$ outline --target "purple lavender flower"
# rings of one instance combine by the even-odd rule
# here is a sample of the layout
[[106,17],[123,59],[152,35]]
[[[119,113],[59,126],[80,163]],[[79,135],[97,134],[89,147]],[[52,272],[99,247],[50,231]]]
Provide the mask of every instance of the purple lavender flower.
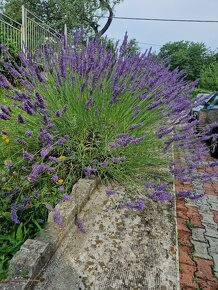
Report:
[[51,211],[53,211],[54,210],[52,206],[50,204],[46,204],[46,208]]
[[132,130],[140,127],[144,124],[143,123],[140,123],[136,124],[132,124],[128,129],[128,130]]
[[26,151],[24,151],[23,154],[24,159],[28,160],[29,161],[33,161],[34,160],[34,156]]
[[150,198],[151,198],[155,200],[168,201],[172,200],[172,197],[173,199],[172,193],[163,191],[155,191],[154,193],[150,194]]
[[5,78],[7,77],[4,77],[0,72],[0,87],[6,88],[10,88],[11,86],[10,82]]
[[2,112],[10,117],[11,115],[11,111],[10,107],[7,108],[3,106],[0,107],[2,111]]
[[49,156],[49,158],[48,159],[53,162],[56,163],[58,163],[60,160],[57,158],[53,156]]
[[124,156],[122,157],[113,157],[111,158],[112,162],[117,163],[119,163],[126,160],[126,157]]
[[106,194],[110,196],[112,196],[116,194],[116,191],[108,189],[104,191],[106,192]]
[[41,157],[44,158],[49,154],[49,149],[47,148],[42,148],[40,152]]
[[53,141],[53,139],[54,139],[52,135],[46,131],[47,130],[41,127],[40,130],[38,138],[40,143],[44,144],[46,146],[48,145],[52,145]]
[[29,115],[31,116],[34,115],[34,107],[31,102],[30,103],[27,99],[25,102],[24,100],[23,106],[19,106],[19,108],[20,108],[24,111]]
[[56,117],[61,117],[61,113],[59,109],[58,111],[55,112]]
[[80,231],[84,234],[86,233],[86,228],[85,230],[84,224],[82,220],[83,219],[77,218],[76,223],[77,226]]
[[6,165],[8,169],[12,169],[13,167],[13,162],[10,160],[6,160],[5,162],[5,166]]
[[140,198],[137,200],[136,208],[142,211],[144,210],[145,206],[144,200]]
[[24,199],[24,207],[25,207],[31,203],[31,199],[27,197]]
[[64,227],[65,225],[61,218],[61,216],[60,212],[59,212],[55,209],[49,204],[46,204],[46,208],[52,212],[53,212],[53,219],[55,223],[59,225],[59,227]]
[[26,141],[23,140],[19,138],[16,138],[17,143],[18,143],[23,146],[27,146],[27,145]]
[[61,218],[61,216],[60,212],[59,212],[55,210],[52,212],[54,212],[54,216],[53,217],[54,221],[59,227],[63,228],[65,225]]
[[92,176],[90,175],[96,172],[96,169],[90,166],[86,166],[85,169],[85,175],[88,177]]
[[31,130],[27,130],[25,133],[26,138],[27,137],[31,137],[33,133]]
[[36,99],[36,102],[37,106],[43,109],[45,108],[45,102],[42,96],[39,92],[36,91],[35,95]]
[[47,124],[46,128],[49,129],[51,129],[55,127],[55,124],[54,123],[51,123]]
[[57,175],[53,175],[51,178],[51,182],[54,183],[58,182],[58,178],[59,179]]
[[65,190],[64,186],[60,186],[59,188],[58,186],[58,191],[60,192],[64,192]]
[[38,191],[34,191],[34,196],[37,200],[38,199],[40,195]]
[[106,159],[104,162],[100,163],[100,167],[102,168],[106,168],[108,165],[109,163]]
[[16,224],[20,224],[20,222],[18,218],[17,211],[17,206],[15,203],[11,208],[11,212],[10,217],[11,215],[11,220]]
[[37,182],[40,175],[46,172],[50,172],[49,173],[54,171],[55,170],[48,165],[43,163],[40,163],[42,164],[37,163],[32,166],[32,170],[29,176],[28,175],[28,179],[29,181],[34,183]]
[[86,101],[86,110],[88,111],[93,103],[94,103],[94,100],[92,96]]
[[19,123],[24,124],[25,122],[25,121],[22,115],[20,114],[18,114],[17,119]]
[[136,144],[136,145],[141,143],[144,139],[145,138],[143,135],[142,137],[136,138],[132,140],[131,140],[130,144]]
[[64,194],[63,196],[63,200],[66,201],[70,201],[71,200],[71,196],[67,194]]
[[10,120],[10,116],[4,113],[0,113],[0,119],[5,120]]
[[66,135],[65,137],[61,137],[61,138],[57,140],[56,145],[60,146],[67,140]]
[[8,136],[8,131],[4,130],[2,130],[2,134]]

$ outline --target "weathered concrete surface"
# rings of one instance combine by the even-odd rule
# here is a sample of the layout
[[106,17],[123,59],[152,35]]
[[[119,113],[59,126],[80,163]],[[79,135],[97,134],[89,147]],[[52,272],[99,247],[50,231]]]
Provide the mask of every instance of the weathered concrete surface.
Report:
[[75,218],[84,206],[99,183],[99,179],[94,178],[92,179],[81,179],[74,185],[71,196],[71,199],[68,203],[64,202],[59,203],[54,209],[61,214],[61,218],[64,223],[64,228],[60,228],[54,221],[54,213],[50,211],[48,218],[49,222],[43,230],[43,234],[39,234],[34,240],[30,239],[26,240],[19,251],[15,254],[10,262],[9,270],[10,276],[8,281],[0,284],[0,289],[5,290],[12,290],[10,289],[23,290],[30,289],[31,281],[35,280],[35,277],[40,273],[42,268],[46,265],[56,251],[65,236],[75,222]]
[[[164,290],[179,289],[178,282],[178,265],[176,243],[176,235],[175,212],[174,205],[169,205],[147,200],[146,209],[142,212],[134,210],[118,209],[117,196],[109,197],[105,195],[105,187],[100,187],[92,196],[82,211],[81,216],[84,222],[86,229],[86,234],[81,233],[76,226],[73,226],[62,242],[58,250],[40,276],[45,281],[34,286],[34,290],[77,290],[81,289],[102,290],[112,289],[119,290],[123,289],[152,290]],[[120,199],[124,198],[125,194],[122,188],[116,188]]]

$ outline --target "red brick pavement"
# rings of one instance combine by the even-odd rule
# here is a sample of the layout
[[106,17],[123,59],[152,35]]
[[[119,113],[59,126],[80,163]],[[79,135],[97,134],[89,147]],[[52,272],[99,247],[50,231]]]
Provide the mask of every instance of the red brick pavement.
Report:
[[[178,197],[176,206],[177,212],[178,235],[179,241],[179,252],[180,274],[180,282],[181,290],[218,290],[218,281],[214,275],[213,275],[211,266],[213,265],[213,261],[191,256],[194,250],[191,241],[191,230],[187,226],[188,224],[192,226],[193,225],[199,228],[204,228],[201,222],[202,218],[198,211],[198,208],[193,206],[187,205],[183,199],[179,198]],[[218,182],[208,182],[203,184],[205,194],[218,196]],[[176,182],[176,191],[185,190],[191,190],[193,186],[189,183],[182,183]],[[218,172],[218,168],[202,168],[201,170],[205,172],[213,171],[214,172]],[[218,223],[218,211],[212,211],[214,216],[214,220]]]

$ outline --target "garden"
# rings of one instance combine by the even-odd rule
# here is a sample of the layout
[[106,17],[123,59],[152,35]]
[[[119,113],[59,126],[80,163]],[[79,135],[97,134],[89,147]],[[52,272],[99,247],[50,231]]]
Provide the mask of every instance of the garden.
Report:
[[[54,208],[61,201],[68,202],[71,198],[72,186],[81,178],[99,177],[107,195],[118,194],[108,185],[114,181],[127,188],[134,183],[143,183],[145,190],[141,192],[129,192],[126,203],[121,205],[131,209],[143,210],[145,197],[169,203],[175,197],[172,187],[173,176],[180,181],[186,182],[203,178],[196,170],[207,155],[209,150],[203,142],[208,138],[206,131],[217,124],[209,124],[203,133],[194,134],[198,121],[190,122],[190,110],[195,105],[192,96],[196,83],[186,80],[184,72],[177,69],[171,71],[166,61],[148,51],[141,53],[132,49],[132,43],[126,34],[122,44],[114,44],[106,39],[95,37],[86,42],[84,32],[80,30],[73,34],[73,43],[63,47],[59,53],[55,53],[50,45],[45,45],[43,51],[37,49],[33,56],[18,52],[15,58],[7,47],[1,47],[2,51],[0,81],[0,165],[0,279],[6,279],[10,259],[19,249],[26,239],[35,237],[46,225],[49,211],[54,211],[54,220],[61,227],[65,227],[60,214]],[[184,197],[194,199],[202,196],[195,192],[182,191],[175,194]],[[183,152],[180,162],[174,162],[173,150]],[[217,173],[206,173],[202,176],[206,180]]]

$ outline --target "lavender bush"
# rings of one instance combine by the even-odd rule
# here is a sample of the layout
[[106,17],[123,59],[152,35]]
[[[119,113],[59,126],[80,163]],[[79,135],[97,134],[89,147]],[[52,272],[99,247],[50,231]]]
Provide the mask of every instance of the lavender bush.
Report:
[[[1,163],[0,176],[1,189],[0,196],[0,214],[3,245],[12,247],[2,259],[2,268],[5,269],[8,260],[26,238],[35,235],[46,220],[48,211],[53,211],[55,220],[60,226],[64,226],[59,213],[53,207],[61,200],[68,200],[73,185],[79,177],[97,175],[106,183],[110,178],[126,185],[138,176],[144,180],[146,190],[138,196],[134,194],[133,200],[121,205],[142,210],[144,197],[149,196],[154,199],[172,200],[171,185],[163,168],[170,163],[169,171],[182,181],[186,181],[201,178],[197,170],[208,151],[202,140],[209,138],[205,133],[194,134],[197,122],[191,122],[189,113],[194,104],[190,97],[196,84],[185,81],[183,72],[176,70],[171,72],[163,61],[154,57],[150,51],[130,54],[131,46],[126,35],[121,46],[107,46],[107,40],[92,39],[84,46],[82,33],[75,33],[73,44],[64,49],[58,54],[54,53],[51,48],[45,47],[44,53],[37,51],[33,57],[19,55],[21,66],[9,61],[4,64],[10,75],[17,80],[19,87],[13,87],[4,76],[0,74],[0,86],[4,93],[1,98],[0,125],[1,129],[0,156]],[[183,160],[179,163],[172,162],[171,151],[173,144],[183,152]],[[195,197],[194,193],[177,193],[190,198]],[[112,195],[117,193],[108,188],[105,193]],[[17,241],[16,246],[11,245],[11,240]],[[10,56],[5,48],[6,55],[10,60]],[[8,250],[3,247],[2,253]],[[205,179],[210,177],[205,175]]]

